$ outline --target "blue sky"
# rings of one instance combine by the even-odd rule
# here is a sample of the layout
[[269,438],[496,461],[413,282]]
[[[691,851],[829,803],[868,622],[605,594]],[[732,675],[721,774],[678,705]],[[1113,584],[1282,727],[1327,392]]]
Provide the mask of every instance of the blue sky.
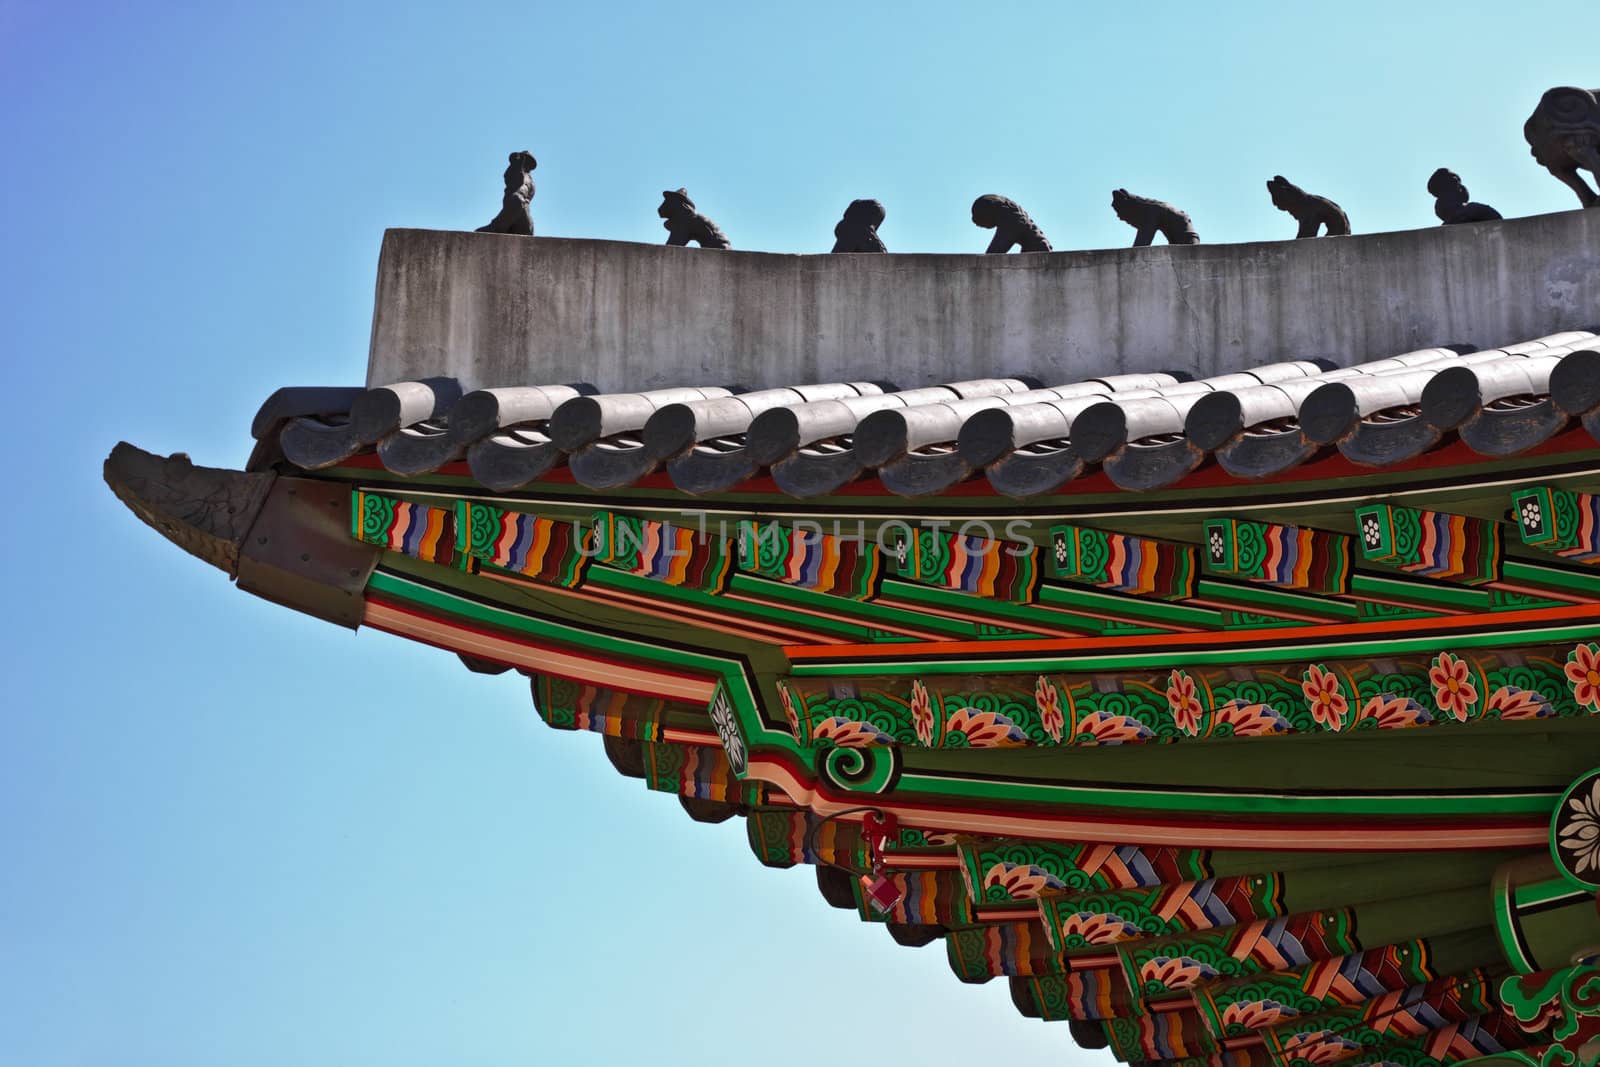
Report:
[[706,827],[610,768],[593,737],[558,734],[537,723],[521,679],[470,676],[451,657],[377,633],[351,634],[248,597],[141,525],[102,486],[98,467],[118,438],[222,467],[244,463],[255,406],[280,384],[357,384],[363,379],[377,248],[385,226],[476,228],[495,214],[506,152],[535,151],[539,233],[659,242],[659,192],[683,185],[741,249],[826,252],[845,203],[870,195],[888,206],[882,235],[893,251],[981,251],[989,237],[967,221],[972,197],[995,191],[1019,200],[1061,250],[1130,244],[1108,204],[1114,186],[1176,202],[1208,242],[1290,237],[1295,223],[1270,205],[1263,182],[1277,172],[1343,204],[1357,233],[1432,225],[1427,174],[1445,164],[1507,216],[1575,208],[1575,197],[1531,162],[1520,127],[1545,87],[1600,84],[1585,9],[1569,3],[1270,5],[644,4],[72,4],[0,0],[0,350],[7,362],[13,518],[2,527],[8,693],[0,723],[0,1064],[53,1065],[703,1063],[967,1063],[998,1052],[1086,1063],[1063,1029],[1016,1017],[1002,982],[963,988],[934,947],[912,951],[822,903],[809,872],[758,867],[737,823]]

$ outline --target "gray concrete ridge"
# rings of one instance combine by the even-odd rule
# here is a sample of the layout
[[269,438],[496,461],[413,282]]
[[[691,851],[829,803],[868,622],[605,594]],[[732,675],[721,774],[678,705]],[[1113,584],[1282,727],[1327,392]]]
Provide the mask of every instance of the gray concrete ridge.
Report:
[[388,230],[381,252],[367,381],[369,386],[432,376],[455,376],[467,388],[588,381],[609,392],[690,385],[774,386],[887,378],[901,388],[966,379],[1031,375],[1051,385],[1110,373],[1181,370],[1201,377],[1283,360],[1323,357],[1344,365],[1442,344],[1493,346],[1595,323],[1600,317],[1600,210],[1583,210],[1518,219],[1353,237],[999,256],[955,254],[798,255],[669,247],[622,242],[414,230]]

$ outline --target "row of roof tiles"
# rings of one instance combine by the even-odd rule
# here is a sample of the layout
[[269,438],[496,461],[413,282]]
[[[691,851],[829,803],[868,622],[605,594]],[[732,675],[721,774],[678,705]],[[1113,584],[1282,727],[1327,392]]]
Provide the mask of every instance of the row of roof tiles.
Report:
[[719,493],[766,469],[781,489],[797,497],[825,495],[870,472],[903,496],[939,492],[982,470],[998,492],[1019,497],[1051,492],[1097,463],[1123,489],[1146,490],[1172,485],[1211,456],[1231,474],[1254,478],[1285,472],[1329,446],[1362,465],[1385,466],[1421,455],[1453,432],[1485,456],[1511,455],[1541,444],[1578,418],[1600,440],[1600,336],[1586,328],[1492,349],[1429,348],[1340,369],[1318,361],[1283,362],[1191,382],[1161,373],[1108,376],[1050,387],[1019,378],[983,379],[901,391],[875,382],[843,382],[741,392],[717,386],[601,395],[582,385],[513,386],[466,393],[453,378],[405,382],[374,388],[284,388],[274,393],[257,413],[252,433],[301,469],[327,468],[374,447],[384,467],[400,475],[420,475],[465,458],[476,480],[501,492],[520,488],[564,464],[579,483],[597,489],[622,487],[664,467],[677,487],[691,494]]

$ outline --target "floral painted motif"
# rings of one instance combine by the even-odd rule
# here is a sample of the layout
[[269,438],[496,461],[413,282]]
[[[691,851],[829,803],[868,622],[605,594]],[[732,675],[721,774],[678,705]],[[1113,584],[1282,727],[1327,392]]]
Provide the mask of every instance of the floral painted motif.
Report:
[[1285,1052],[1289,1053],[1293,1060],[1317,1064],[1331,1063],[1348,1057],[1361,1049],[1360,1045],[1330,1030],[1319,1030],[1292,1034],[1285,1044]]
[[1184,671],[1175,669],[1170,674],[1166,695],[1170,711],[1179,730],[1193,737],[1199,733],[1203,709],[1197,694],[1196,682]]
[[1575,700],[1580,706],[1593,710],[1600,710],[1600,644],[1580,644],[1573,649],[1564,668],[1565,675],[1572,687]]
[[1448,652],[1441,652],[1434,660],[1429,672],[1429,681],[1433,688],[1435,703],[1439,710],[1461,722],[1465,722],[1479,699],[1478,689],[1471,679],[1469,669],[1465,661]]
[[1310,664],[1304,672],[1301,688],[1313,719],[1320,726],[1333,732],[1342,729],[1349,706],[1336,675],[1319,664]]
[[708,714],[721,742],[730,765],[737,775],[743,775],[747,766],[748,754],[736,720],[736,713],[726,691],[719,686],[715,693]]
[[986,872],[983,882],[984,889],[999,887],[1004,890],[1010,899],[1017,900],[1036,899],[1044,891],[1064,888],[1064,883],[1043,868],[1028,864],[1015,864],[1002,862],[994,865]]
[[1140,927],[1111,914],[1088,912],[1078,912],[1068,917],[1060,925],[1061,945],[1068,950],[1094,945],[1110,944],[1134,939],[1140,936]]
[[1125,715],[1116,715],[1104,712],[1095,712],[1081,718],[1075,725],[1072,743],[1087,745],[1111,745],[1148,740],[1154,736],[1153,731],[1143,722]]
[[1035,698],[1041,725],[1054,742],[1060,743],[1065,723],[1059,691],[1047,676],[1042,675],[1036,680]]
[[1265,1029],[1295,1016],[1297,1012],[1274,1000],[1267,999],[1259,1001],[1240,1001],[1228,1004],[1220,1017],[1224,1030],[1231,1033],[1235,1027],[1251,1030]]
[[1432,722],[1432,713],[1410,698],[1389,693],[1381,693],[1367,700],[1357,715],[1357,721],[1375,720],[1377,729],[1397,729],[1425,725]]
[[791,731],[798,740],[801,736],[799,717],[795,705],[795,698],[786,685],[780,682],[777,686],[780,703]]
[[832,716],[816,726],[812,736],[813,744],[829,743],[842,748],[857,748],[893,744],[893,738],[869,723]]
[[1293,732],[1293,726],[1288,719],[1269,704],[1232,700],[1216,709],[1212,717],[1212,734],[1239,737],[1263,736],[1272,734]]
[[1011,719],[998,713],[985,711],[974,707],[961,707],[950,715],[945,724],[945,744],[952,747],[958,747],[960,742],[953,734],[964,738],[966,747],[977,748],[989,748],[1022,746],[1028,743],[1026,733]]
[[913,681],[909,709],[915,731],[919,740],[925,745],[932,745],[935,720],[930,694],[924,684],[919,680]]
[[1201,982],[1217,977],[1218,973],[1212,966],[1186,956],[1177,957],[1155,956],[1144,962],[1140,968],[1139,977],[1146,990],[1174,992],[1193,987]]
[[1501,686],[1494,689],[1485,704],[1484,714],[1507,720],[1513,720],[1546,717],[1556,714],[1550,701],[1537,691],[1524,690],[1513,686]]
[[1582,877],[1586,871],[1596,872],[1583,879],[1588,882],[1600,881],[1600,776],[1595,776],[1589,787],[1576,789],[1566,797],[1566,807],[1556,814],[1555,830],[1558,846],[1557,859],[1574,874]]

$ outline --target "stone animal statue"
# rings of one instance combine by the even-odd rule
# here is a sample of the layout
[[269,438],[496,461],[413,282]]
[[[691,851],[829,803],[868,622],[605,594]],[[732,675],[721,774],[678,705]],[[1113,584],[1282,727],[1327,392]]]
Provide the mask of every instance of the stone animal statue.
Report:
[[836,241],[832,253],[884,253],[888,250],[876,231],[887,215],[881,202],[870,199],[856,199],[847,207],[840,222],[835,226]]
[[664,221],[663,226],[670,234],[665,244],[672,246],[687,246],[692,240],[704,248],[726,249],[731,247],[729,240],[713,221],[697,212],[694,202],[690,198],[684,188],[671,191],[664,191],[662,203],[658,209],[658,214]]
[[1318,236],[1319,228],[1325,228],[1326,236],[1343,236],[1351,233],[1348,217],[1338,204],[1327,198],[1308,193],[1279,174],[1266,183],[1273,205],[1294,217],[1300,225],[1295,238],[1313,238]]
[[1133,247],[1150,246],[1157,232],[1161,232],[1169,244],[1198,244],[1200,240],[1188,215],[1167,203],[1133,194],[1124,189],[1115,189],[1112,195],[1112,207],[1118,218],[1137,230]]
[[1008,198],[994,194],[987,194],[977,198],[973,203],[971,213],[973,223],[981,228],[995,229],[995,235],[986,250],[986,254],[1006,254],[1015,245],[1020,252],[1048,252],[1053,249],[1042,231],[1019,205]]
[[1435,213],[1443,225],[1498,220],[1503,216],[1490,205],[1470,201],[1468,191],[1461,179],[1456,173],[1446,168],[1439,168],[1430,177],[1427,183],[1427,191],[1435,197]]
[[1600,204],[1600,197],[1581,176],[1580,169],[1587,169],[1600,180],[1600,91],[1558,86],[1547,91],[1524,126],[1524,134],[1535,160],[1576,193],[1583,207],[1590,207]]
[[528,151],[510,152],[508,165],[503,175],[504,191],[501,210],[487,225],[478,228],[477,232],[532,236],[534,232],[530,204],[536,189],[530,174],[537,166],[534,156]]

